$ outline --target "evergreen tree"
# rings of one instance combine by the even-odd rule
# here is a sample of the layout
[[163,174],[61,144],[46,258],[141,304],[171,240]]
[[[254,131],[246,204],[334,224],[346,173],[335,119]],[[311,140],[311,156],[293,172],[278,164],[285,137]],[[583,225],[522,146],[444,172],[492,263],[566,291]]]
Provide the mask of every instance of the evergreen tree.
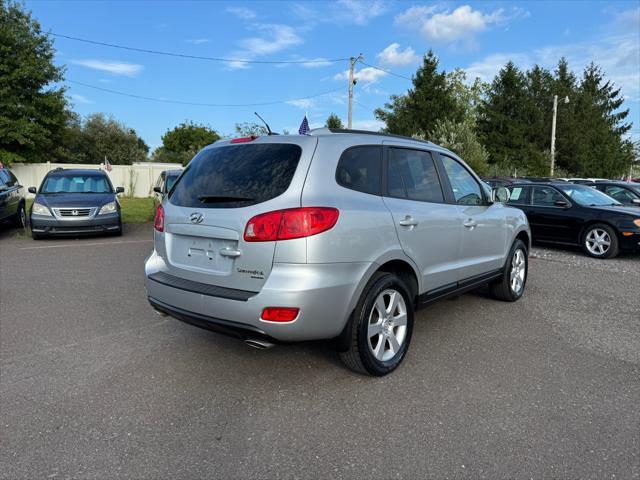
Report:
[[591,63],[584,71],[578,90],[574,109],[575,123],[580,127],[575,130],[575,142],[573,153],[574,172],[579,175],[611,178],[619,176],[627,172],[633,161],[633,146],[630,141],[624,139],[623,135],[627,133],[632,126],[624,122],[630,110],[619,110],[625,100],[620,94],[620,89],[615,87],[611,81],[605,80],[603,72],[597,65]]
[[327,119],[326,122],[325,126],[328,128],[335,129],[344,129],[344,126],[341,120],[335,113],[331,113]]
[[191,122],[185,122],[166,132],[162,137],[162,146],[155,150],[153,154],[153,160],[159,162],[173,162],[185,165],[194,157],[196,153],[204,147],[213,143],[221,138],[217,132],[209,127]]
[[451,84],[448,80],[446,73],[438,70],[439,60],[431,50],[424,56],[422,66],[418,69],[412,80],[414,86],[404,95],[392,95],[389,103],[386,103],[384,108],[375,110],[375,117],[385,122],[386,126],[385,132],[409,136],[423,132],[431,132],[439,120],[451,120],[457,122],[462,121],[464,113],[456,100]]

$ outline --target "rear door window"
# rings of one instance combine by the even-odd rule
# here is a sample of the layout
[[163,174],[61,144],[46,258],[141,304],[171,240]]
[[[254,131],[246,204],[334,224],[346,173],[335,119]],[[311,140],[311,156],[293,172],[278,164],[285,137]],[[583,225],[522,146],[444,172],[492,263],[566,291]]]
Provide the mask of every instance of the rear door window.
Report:
[[199,153],[190,163],[169,197],[172,204],[184,207],[215,208],[237,208],[261,203],[276,197],[285,192],[290,184],[298,164],[302,151],[299,145],[267,143],[267,144],[233,145],[208,149]]
[[387,188],[389,196],[433,203],[444,203],[443,193],[433,159],[430,153],[426,151],[409,149],[389,148],[389,155],[387,177]]
[[360,146],[347,149],[340,158],[336,172],[336,180],[338,184],[346,188],[370,194],[379,195],[381,190],[382,150],[381,146]]

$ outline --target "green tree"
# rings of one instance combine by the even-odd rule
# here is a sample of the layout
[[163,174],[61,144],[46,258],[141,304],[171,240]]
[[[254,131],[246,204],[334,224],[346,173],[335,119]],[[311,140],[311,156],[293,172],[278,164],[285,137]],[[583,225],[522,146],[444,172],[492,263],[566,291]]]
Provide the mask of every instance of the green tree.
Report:
[[135,130],[130,128],[118,121],[101,113],[94,113],[85,118],[78,126],[77,120],[72,120],[67,126],[66,138],[69,142],[66,146],[67,158],[62,160],[71,163],[79,162],[83,163],[98,164],[104,162],[105,157],[113,165],[127,165],[136,162],[142,162],[146,160],[149,149],[145,142],[136,134]]
[[327,119],[325,125],[327,128],[336,129],[344,129],[344,126],[341,119],[335,113],[331,113]]
[[489,161],[502,170],[515,170],[539,175],[547,173],[548,157],[531,141],[529,123],[533,115],[532,111],[535,107],[528,94],[526,77],[512,62],[508,62],[500,71],[491,84],[486,97],[479,108],[478,131],[480,140],[489,153]]
[[67,117],[64,89],[54,84],[63,80],[63,68],[53,65],[54,50],[51,40],[41,30],[40,24],[20,4],[4,0],[0,0],[0,161],[9,164],[16,161],[25,162],[38,162],[51,160],[51,153],[60,142]]
[[435,127],[429,136],[429,140],[441,146],[450,150],[459,156],[477,173],[481,175],[488,172],[488,160],[489,154],[478,139],[474,130],[474,124],[468,121],[456,122],[450,120],[442,120],[437,122]]
[[620,93],[620,89],[615,87],[611,81],[605,80],[602,70],[592,62],[584,71],[579,86],[574,104],[575,123],[579,126],[574,132],[576,139],[572,154],[574,159],[574,172],[579,175],[612,178],[627,173],[634,159],[633,144],[623,136],[632,128],[625,120],[629,114],[629,110],[620,110],[624,100]]
[[236,135],[243,137],[248,136],[261,136],[268,135],[268,131],[266,127],[260,124],[249,122],[245,122],[241,123],[235,123],[235,131]]
[[162,136],[162,146],[155,150],[153,156],[153,161],[179,163],[185,165],[194,157],[196,153],[204,147],[213,143],[221,138],[219,134],[214,130],[207,126],[191,122],[185,122],[168,131]]
[[438,70],[439,60],[431,50],[423,58],[423,64],[417,71],[412,80],[413,86],[405,95],[391,95],[389,103],[375,111],[376,118],[385,122],[386,126],[385,131],[389,133],[411,136],[423,132],[429,132],[434,129],[437,121],[448,120],[458,122],[463,120],[464,112],[456,98],[451,83],[447,78],[447,74]]

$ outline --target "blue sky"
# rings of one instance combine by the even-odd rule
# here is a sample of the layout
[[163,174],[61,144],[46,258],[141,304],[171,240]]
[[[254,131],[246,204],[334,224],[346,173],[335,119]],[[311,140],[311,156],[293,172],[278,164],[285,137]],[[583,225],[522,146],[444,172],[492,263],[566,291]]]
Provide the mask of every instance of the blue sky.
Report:
[[[204,123],[224,134],[232,134],[235,122],[257,121],[252,113],[257,110],[275,130],[296,131],[306,111],[312,126],[320,126],[332,111],[346,121],[347,63],[322,61],[364,54],[365,62],[410,77],[424,53],[431,47],[440,58],[442,67],[449,70],[459,67],[467,70],[469,76],[489,80],[510,59],[524,69],[537,63],[552,69],[562,55],[576,72],[594,60],[622,90],[633,125],[632,137],[640,139],[640,2],[552,1],[518,2],[421,2],[340,0],[335,2],[289,2],[55,1],[26,3],[47,31],[108,43],[201,56],[254,60],[316,61],[312,63],[282,65],[240,64],[159,56],[56,38],[57,63],[67,65],[66,79],[106,89],[163,99],[212,104],[238,104],[286,101],[273,105],[254,107],[210,107],[169,104],[119,96],[82,85],[70,84],[68,94],[75,108],[82,116],[95,111],[107,112],[136,130],[153,149],[161,144],[161,134],[186,119]],[[383,105],[391,94],[403,94],[410,85],[409,81],[359,64],[354,111],[354,128],[379,129],[371,110]],[[311,99],[294,100],[325,92],[331,92]]]

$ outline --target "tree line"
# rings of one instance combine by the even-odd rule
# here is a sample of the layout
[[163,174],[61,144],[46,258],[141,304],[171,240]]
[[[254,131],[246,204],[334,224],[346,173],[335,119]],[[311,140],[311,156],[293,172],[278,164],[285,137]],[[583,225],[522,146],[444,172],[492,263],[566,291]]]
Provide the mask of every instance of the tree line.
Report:
[[[552,106],[554,94],[560,99],[557,116],[556,154],[557,175],[616,177],[626,172],[631,164],[638,160],[637,149],[625,135],[632,127],[627,121],[629,111],[621,109],[624,100],[619,89],[609,80],[598,66],[592,63],[577,75],[565,59],[560,59],[553,72],[537,65],[525,71],[509,61],[489,84],[468,78],[464,70],[443,71],[434,52],[429,51],[412,78],[412,85],[404,95],[392,95],[384,106],[375,110],[375,117],[385,123],[384,132],[428,139],[457,153],[481,174],[549,175]],[[149,148],[136,131],[111,117],[98,112],[81,119],[72,109],[63,86],[65,68],[54,64],[54,44],[35,18],[19,4],[9,0],[0,0],[0,162],[7,164],[14,162],[102,163],[107,158],[111,164],[128,164],[147,160],[186,164],[197,151],[221,138],[220,134],[209,126],[188,121],[164,132],[161,146],[150,154]],[[239,135],[259,135],[267,133],[262,125],[250,122],[236,124],[235,133]],[[332,113],[326,121],[328,128],[344,128],[340,118]]]

